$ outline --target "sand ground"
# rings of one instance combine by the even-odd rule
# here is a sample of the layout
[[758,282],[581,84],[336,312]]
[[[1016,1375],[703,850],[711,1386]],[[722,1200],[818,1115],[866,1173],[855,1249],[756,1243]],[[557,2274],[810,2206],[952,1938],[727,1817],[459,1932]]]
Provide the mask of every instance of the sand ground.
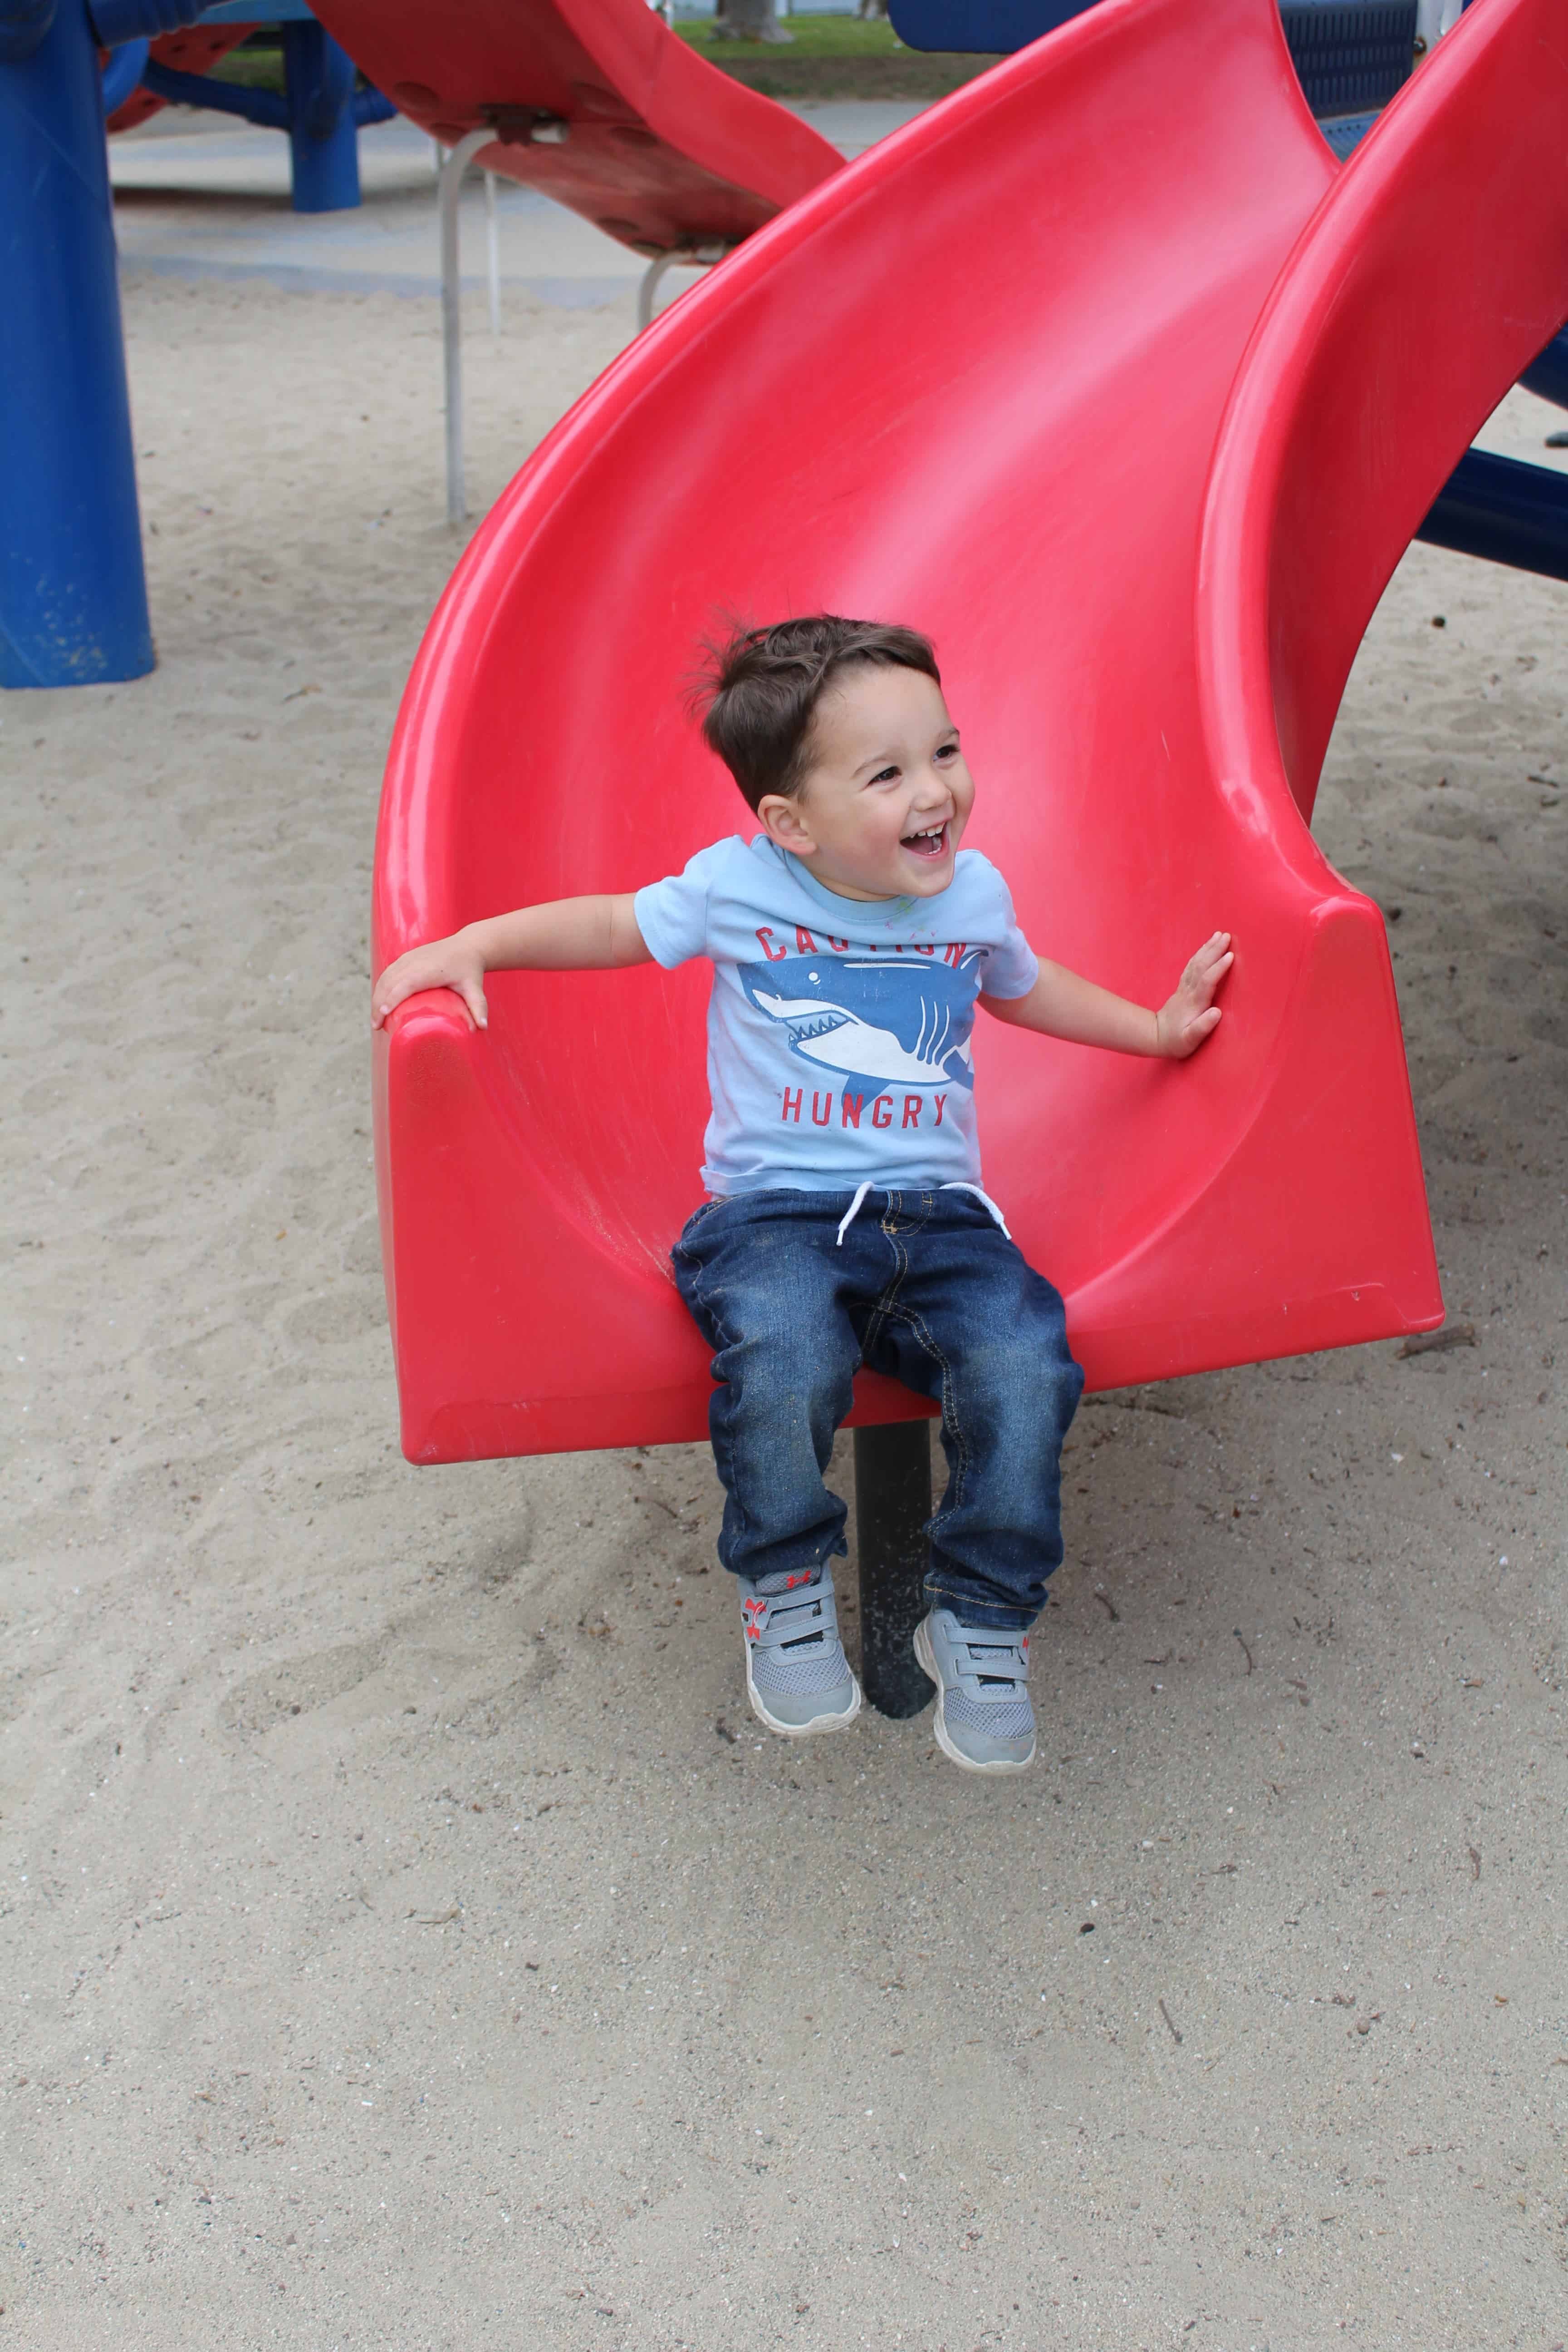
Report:
[[[613,2352],[1185,2347],[1203,2352],[1553,2347],[1568,2331],[1563,1823],[1568,929],[1568,591],[1417,548],[1389,590],[1352,680],[1321,805],[1328,854],[1389,910],[1449,1314],[1474,1323],[1476,1346],[1402,1361],[1392,1344],[1103,1398],[1084,1408],[1068,1460],[1069,1560],[1037,1644],[1042,1765],[1000,1789],[953,1773],[917,1717],[795,1752],[752,1734],[705,1453],[689,1449],[415,1471],[398,1456],[369,1165],[364,923],[378,777],[402,680],[456,549],[441,520],[437,320],[427,300],[137,265],[128,216],[126,310],[160,668],[134,687],[5,698],[6,1596],[0,1828],[5,2000],[0,2339],[39,2352],[459,2352],[511,2346]],[[632,331],[626,287],[592,305],[510,291],[505,336],[469,344],[470,470],[479,505]],[[1489,436],[1535,455],[1552,414],[1516,394]]]

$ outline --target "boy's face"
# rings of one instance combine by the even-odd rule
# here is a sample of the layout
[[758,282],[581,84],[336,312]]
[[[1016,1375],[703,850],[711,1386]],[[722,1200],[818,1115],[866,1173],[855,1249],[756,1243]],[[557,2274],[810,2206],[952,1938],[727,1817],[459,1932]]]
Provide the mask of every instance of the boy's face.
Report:
[[957,848],[973,803],[974,789],[940,688],[923,673],[898,667],[865,664],[851,668],[817,704],[807,745],[808,771],[795,796],[765,795],[756,814],[772,839],[800,858],[821,883],[843,897],[861,900],[933,896],[952,884]]

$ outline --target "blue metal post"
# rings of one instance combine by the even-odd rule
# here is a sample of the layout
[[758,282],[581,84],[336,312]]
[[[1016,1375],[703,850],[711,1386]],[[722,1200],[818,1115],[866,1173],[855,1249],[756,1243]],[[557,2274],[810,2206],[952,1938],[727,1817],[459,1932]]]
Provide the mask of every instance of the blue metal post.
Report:
[[1521,375],[1520,383],[1537,395],[1561,407],[1568,407],[1568,329],[1556,336]]
[[6,350],[0,373],[0,684],[9,688],[65,686],[127,679],[150,672],[154,660],[144,583],[98,54],[84,0],[62,0],[30,54],[0,48],[0,334]]
[[1568,477],[1552,470],[1471,448],[1463,457],[1415,536],[1426,543],[1559,580],[1568,580]]
[[103,109],[106,118],[111,118],[131,97],[140,84],[149,58],[150,42],[143,37],[114,48],[103,68],[101,79]]
[[361,202],[356,124],[353,105],[355,69],[352,59],[318,22],[289,21],[281,25],[292,170],[292,204],[296,213],[313,213],[356,207]]

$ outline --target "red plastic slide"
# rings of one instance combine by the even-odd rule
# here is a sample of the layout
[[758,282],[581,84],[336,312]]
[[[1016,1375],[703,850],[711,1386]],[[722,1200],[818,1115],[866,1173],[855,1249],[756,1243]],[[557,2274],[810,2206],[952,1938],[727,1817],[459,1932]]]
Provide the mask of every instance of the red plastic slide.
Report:
[[[1472,431],[1568,310],[1568,58],[1559,0],[1480,0],[1342,171],[1303,104],[1270,0],[1106,0],[837,173],[684,298],[595,384],[500,499],[452,579],[411,677],[388,768],[375,875],[375,961],[502,906],[582,890],[631,890],[748,815],[679,709],[697,640],[725,610],[765,618],[820,606],[910,620],[934,635],[981,793],[969,838],[1002,866],[1035,945],[1145,1003],[1162,999],[1193,945],[1222,925],[1238,954],[1217,1039],[1188,1066],[1129,1062],[983,1024],[975,1038],[987,1181],[1026,1252],[1067,1293],[1075,1349],[1102,1387],[1429,1327],[1442,1314],[1390,963],[1380,914],[1321,860],[1303,821],[1351,658],[1382,584]],[[706,1424],[707,1360],[665,1272],[668,1245],[698,1197],[706,972],[492,976],[490,1031],[473,1035],[451,996],[411,999],[375,1042],[377,1163],[405,1453],[421,1461],[697,1437]],[[901,1390],[864,1381],[863,1419],[920,1411]]]
[[[796,117],[708,65],[641,0],[461,0],[461,5],[433,5],[431,0],[313,0],[316,15],[372,81],[405,112],[448,146],[489,121],[506,134],[475,157],[477,166],[533,186],[588,217],[607,233],[647,255],[741,241],[840,167],[838,152]],[[529,136],[542,118],[553,134],[542,143]]]

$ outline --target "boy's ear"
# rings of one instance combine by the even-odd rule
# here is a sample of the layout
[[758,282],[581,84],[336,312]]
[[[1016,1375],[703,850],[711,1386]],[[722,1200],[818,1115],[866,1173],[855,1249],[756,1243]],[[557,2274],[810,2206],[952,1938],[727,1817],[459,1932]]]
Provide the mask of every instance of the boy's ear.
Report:
[[798,855],[813,855],[817,845],[798,798],[772,793],[764,795],[759,803],[755,813],[760,823],[770,838],[784,850]]

